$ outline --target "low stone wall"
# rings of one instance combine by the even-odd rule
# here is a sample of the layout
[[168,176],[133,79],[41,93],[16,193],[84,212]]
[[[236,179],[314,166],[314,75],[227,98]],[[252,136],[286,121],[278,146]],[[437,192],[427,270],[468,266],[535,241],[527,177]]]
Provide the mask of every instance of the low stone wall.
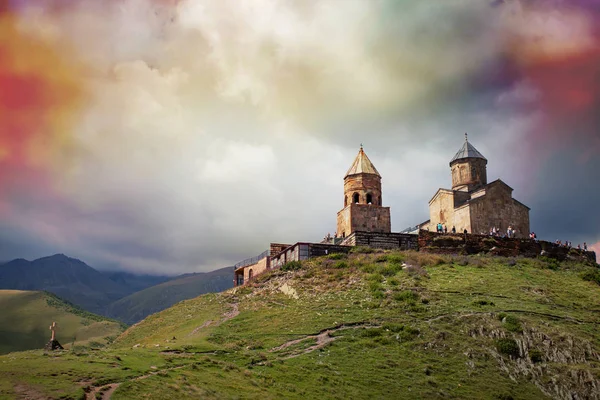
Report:
[[482,253],[499,256],[512,257],[520,256],[533,258],[542,255],[562,261],[567,260],[588,260],[596,263],[596,256],[595,252],[580,250],[557,245],[553,243],[528,239],[507,238],[495,237],[485,235],[461,234],[440,234],[433,232],[421,230],[418,236],[418,242],[419,250],[424,252],[448,254],[477,254]]
[[326,244],[309,244],[309,258],[312,258],[326,255],[336,253],[349,253],[352,248],[351,246],[338,245]]
[[362,232],[358,231],[353,233],[344,240],[343,245],[352,246],[365,246],[382,249],[418,250],[418,235],[413,234],[393,233]]

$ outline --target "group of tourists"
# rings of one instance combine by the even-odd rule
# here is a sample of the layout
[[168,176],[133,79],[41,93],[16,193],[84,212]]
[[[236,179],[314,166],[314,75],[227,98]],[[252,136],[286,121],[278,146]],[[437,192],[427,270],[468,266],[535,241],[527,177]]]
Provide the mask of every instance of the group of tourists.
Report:
[[499,237],[508,238],[514,238],[515,236],[516,230],[512,228],[512,226],[508,227],[505,233],[502,232],[501,229],[494,226],[490,228],[489,232],[489,236]]
[[[556,244],[563,247],[572,248],[572,242],[568,241],[563,242],[559,240],[556,240],[555,243]],[[581,243],[577,245],[577,249],[580,250],[588,251],[588,247],[586,242],[584,242],[582,247]]]
[[[448,233],[448,229],[446,225],[441,223],[438,223],[437,226],[437,233]],[[451,233],[454,234],[458,233],[457,232],[456,228],[454,225],[451,229]],[[467,229],[463,229],[463,234],[467,234],[468,233]]]
[[[492,226],[489,231],[489,236],[499,237],[506,238],[515,238],[516,230],[511,226],[509,226],[504,234],[498,227]],[[436,225],[437,233],[442,234],[448,234],[448,229],[446,225],[440,222]],[[559,240],[556,240],[556,245],[572,248],[572,243],[568,241],[563,242]],[[580,244],[575,247],[579,250],[588,251],[588,245],[584,241],[583,246]],[[529,239],[537,240],[537,236],[535,232],[529,232]],[[457,233],[456,227],[454,225],[451,229],[451,233],[453,234]],[[463,233],[466,234],[468,233],[467,229],[464,229]],[[481,232],[481,235],[486,235],[486,232]],[[425,229],[429,230],[428,228]]]

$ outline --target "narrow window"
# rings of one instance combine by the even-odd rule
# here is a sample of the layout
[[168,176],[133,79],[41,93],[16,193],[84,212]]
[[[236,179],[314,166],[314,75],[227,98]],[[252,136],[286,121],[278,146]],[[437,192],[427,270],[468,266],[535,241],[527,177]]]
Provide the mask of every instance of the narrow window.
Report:
[[249,280],[253,278],[253,271],[251,268],[249,271]]
[[348,201],[348,196],[345,196],[344,199],[344,206],[345,208],[348,204],[347,205]]
[[354,193],[353,198],[353,203],[358,204],[359,202],[359,195],[358,193]]
[[367,204],[371,204],[373,203],[372,194],[367,194],[367,197],[366,198]]

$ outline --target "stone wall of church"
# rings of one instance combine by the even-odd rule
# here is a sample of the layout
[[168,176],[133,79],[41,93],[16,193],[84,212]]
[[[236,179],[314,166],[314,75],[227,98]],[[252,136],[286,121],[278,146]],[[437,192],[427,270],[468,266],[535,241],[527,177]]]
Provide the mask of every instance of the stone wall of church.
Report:
[[358,204],[351,204],[338,213],[337,218],[337,236],[348,236],[353,232],[357,231],[374,232],[391,232],[391,227],[390,208],[372,205]]
[[502,184],[490,184],[486,189],[486,195],[472,200],[469,204],[471,215],[472,233],[479,234],[488,234],[491,227],[498,227],[504,234],[510,225],[516,232],[514,237],[527,238],[530,232],[529,212],[528,208],[512,198],[512,194],[510,188]]
[[429,230],[436,232],[437,224],[440,222],[446,226],[449,232],[452,228],[454,226],[458,232],[463,232],[465,228],[470,234],[471,230],[471,226],[470,211],[468,206],[463,206],[455,209],[455,196],[452,191],[443,190],[430,205],[430,221]]
[[461,186],[465,186],[468,191],[471,191],[487,184],[487,174],[486,167],[487,161],[482,159],[464,159],[466,160],[457,161],[451,164],[452,184],[452,188],[455,190],[460,190]]
[[438,223],[441,223],[446,225],[450,225],[449,230],[453,222],[454,214],[454,201],[452,192],[447,190],[441,190],[438,194],[434,201],[430,203],[430,228],[428,229],[435,231]]

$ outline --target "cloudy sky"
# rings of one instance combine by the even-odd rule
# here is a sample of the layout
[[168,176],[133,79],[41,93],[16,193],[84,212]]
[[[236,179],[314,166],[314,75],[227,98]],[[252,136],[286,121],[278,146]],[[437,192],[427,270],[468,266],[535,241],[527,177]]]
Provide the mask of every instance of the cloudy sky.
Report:
[[600,8],[595,0],[42,0],[32,1],[0,0],[0,261],[20,257],[31,259],[59,252],[80,258],[96,268],[168,274],[217,269],[264,251],[270,242],[317,241],[335,229],[336,213],[343,205],[343,178],[361,143],[383,177],[384,205],[391,206],[393,231],[428,220],[428,201],[439,187],[450,187],[449,162],[469,131],[470,140],[488,159],[488,178],[501,178],[515,189],[514,197],[531,207],[532,228],[541,239],[600,243],[600,75]]

